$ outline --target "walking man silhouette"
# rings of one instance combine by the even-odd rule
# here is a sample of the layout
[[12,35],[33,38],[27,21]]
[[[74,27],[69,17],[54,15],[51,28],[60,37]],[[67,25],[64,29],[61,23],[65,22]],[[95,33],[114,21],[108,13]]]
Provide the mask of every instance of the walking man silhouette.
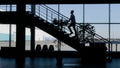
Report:
[[75,34],[76,36],[77,31],[76,33],[76,29],[75,26],[76,22],[74,14],[74,10],[70,10],[72,11],[69,13],[71,13],[70,18],[68,22],[70,21],[70,23],[68,27],[71,33],[70,34],[70,35],[73,34],[71,27],[73,27]]

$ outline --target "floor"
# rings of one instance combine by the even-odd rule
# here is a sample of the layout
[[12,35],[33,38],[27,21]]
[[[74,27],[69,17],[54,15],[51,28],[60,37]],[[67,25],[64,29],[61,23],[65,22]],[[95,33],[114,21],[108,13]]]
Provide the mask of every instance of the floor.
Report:
[[63,66],[57,66],[56,63],[56,58],[39,58],[41,57],[32,58],[26,57],[24,62],[20,61],[16,61],[16,59],[12,58],[4,58],[0,57],[0,68],[120,68],[120,58],[114,58],[113,57],[112,62],[108,62],[104,64],[92,65],[82,65],[80,62],[80,58],[63,58],[63,62],[62,60]]

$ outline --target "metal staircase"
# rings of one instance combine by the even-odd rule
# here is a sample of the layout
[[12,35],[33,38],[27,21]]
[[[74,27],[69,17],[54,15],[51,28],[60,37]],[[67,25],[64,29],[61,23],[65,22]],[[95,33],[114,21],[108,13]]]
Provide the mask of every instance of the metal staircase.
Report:
[[[78,51],[82,52],[80,51],[83,50],[85,47],[85,43],[89,43],[87,42],[91,43],[96,42],[95,39],[97,39],[102,42],[105,43],[109,43],[109,41],[96,33],[95,32],[95,31],[92,25],[88,24],[83,24],[77,23],[76,26],[77,32],[77,36],[74,36],[70,37],[69,34],[70,32],[67,26],[69,24],[68,22],[69,18],[60,13],[53,9],[45,5],[42,4],[38,5],[36,7],[35,13],[34,13],[30,11],[27,12],[27,16],[29,17],[29,20],[30,18],[29,23],[30,21],[32,26],[33,24],[37,27],[50,34],[56,38],[67,44]],[[86,34],[89,34],[90,38],[88,40],[88,35],[84,35]],[[31,7],[27,7],[27,9],[31,9]],[[82,33],[85,32],[85,34]],[[84,27],[84,31],[83,29]]]

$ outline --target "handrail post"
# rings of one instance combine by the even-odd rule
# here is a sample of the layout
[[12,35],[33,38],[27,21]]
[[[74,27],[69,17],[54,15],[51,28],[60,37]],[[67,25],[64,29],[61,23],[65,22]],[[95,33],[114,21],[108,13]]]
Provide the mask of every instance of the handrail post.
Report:
[[31,5],[31,11],[34,15],[35,13],[35,5],[33,5],[35,4]]
[[12,4],[10,4],[10,11],[12,11]]
[[53,13],[51,13],[51,20],[53,20]]
[[117,46],[118,46],[116,42],[116,54],[117,52]]
[[41,13],[40,8],[40,4],[39,7],[39,18],[40,16],[40,11]]
[[48,20],[48,8],[46,8],[46,23]]
[[78,38],[78,29],[79,27],[77,25],[77,40]]
[[[9,47],[11,47],[11,41],[12,43],[11,34],[11,29],[12,31],[11,27],[12,27],[10,23],[9,26]],[[12,11],[12,5],[10,3],[10,11]]]

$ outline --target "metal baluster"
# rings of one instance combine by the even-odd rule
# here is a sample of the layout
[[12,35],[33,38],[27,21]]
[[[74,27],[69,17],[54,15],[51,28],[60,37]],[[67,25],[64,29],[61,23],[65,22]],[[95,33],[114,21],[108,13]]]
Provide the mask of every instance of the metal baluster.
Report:
[[116,42],[116,54],[117,52],[117,46],[118,46]]
[[48,20],[48,8],[46,8],[46,23]]
[[53,21],[53,13],[51,13],[51,21]]
[[39,6],[39,18],[40,16],[40,4]]
[[[11,36],[11,29],[12,31],[11,27],[11,23],[9,26],[9,47],[11,47],[11,39],[12,41]],[[10,11],[12,11],[12,5],[10,3]]]

